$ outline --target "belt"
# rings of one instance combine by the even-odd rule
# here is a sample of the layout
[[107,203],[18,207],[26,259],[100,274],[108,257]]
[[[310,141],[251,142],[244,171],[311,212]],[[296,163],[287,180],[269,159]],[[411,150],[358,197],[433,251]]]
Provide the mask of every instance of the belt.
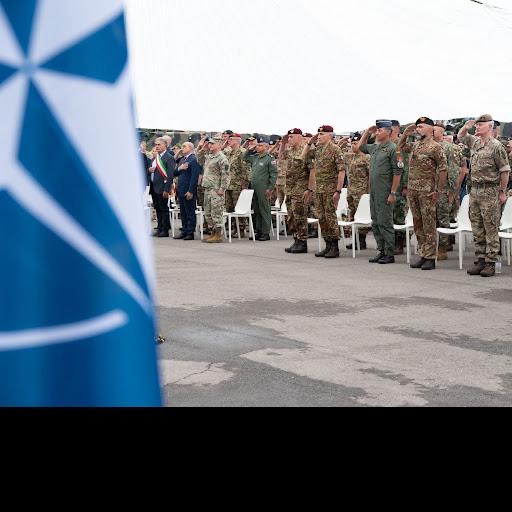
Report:
[[472,187],[479,189],[495,188],[499,188],[499,184],[495,183],[479,183],[475,184],[472,184]]

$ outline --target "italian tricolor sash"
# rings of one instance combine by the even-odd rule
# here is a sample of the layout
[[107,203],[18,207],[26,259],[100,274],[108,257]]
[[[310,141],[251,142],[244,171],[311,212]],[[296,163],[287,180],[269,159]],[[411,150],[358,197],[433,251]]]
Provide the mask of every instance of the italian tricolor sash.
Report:
[[156,168],[166,182],[168,178],[168,174],[166,168],[160,155],[157,155],[156,162]]

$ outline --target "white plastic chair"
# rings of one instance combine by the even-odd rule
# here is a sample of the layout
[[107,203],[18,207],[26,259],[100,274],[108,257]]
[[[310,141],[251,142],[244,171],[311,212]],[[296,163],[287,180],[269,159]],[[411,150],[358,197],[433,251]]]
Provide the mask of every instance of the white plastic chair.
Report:
[[512,231],[512,198],[509,198],[505,206],[502,216],[500,224],[500,231],[504,231],[508,232],[508,233]]
[[355,214],[353,222],[338,221],[338,225],[340,226],[343,240],[345,245],[344,227],[352,227],[352,244],[353,258],[356,259],[356,246],[359,251],[360,249],[358,231],[358,227],[372,227],[372,222],[370,204],[370,194],[366,194],[361,197],[357,211]]
[[196,231],[199,235],[202,242],[204,239],[204,234],[203,232],[204,228],[204,224],[205,214],[203,208],[197,205],[195,215],[196,213]]
[[252,216],[252,203],[254,194],[254,190],[242,190],[242,191],[236,205],[234,213],[223,213],[225,219],[227,217],[229,229],[229,243],[232,243],[232,228],[231,221],[234,217],[236,221],[238,236],[239,240],[241,240],[240,226],[239,219],[242,218],[248,218],[250,227],[250,233],[254,242],[256,242]]
[[506,250],[507,258],[507,262],[508,266],[511,266],[512,243],[512,233],[500,232],[499,235],[501,240],[505,241]]
[[[282,207],[278,210],[271,211],[272,215],[276,217],[276,221],[277,241],[280,241],[280,230],[281,224],[284,224],[284,230],[286,240],[288,237],[286,222],[286,218],[288,215],[288,211],[287,207],[286,198],[283,202]],[[278,201],[275,202],[278,204]]]
[[447,228],[437,228],[437,250],[439,250],[439,245],[440,235],[445,235],[449,236],[458,235],[459,249],[459,257],[460,269],[463,270],[463,260],[465,249],[465,235],[473,232],[469,214],[470,201],[470,197],[466,196],[463,201],[459,212],[458,221],[458,227],[453,229]]
[[407,262],[409,265],[411,261],[410,238],[410,233],[412,229],[414,232],[414,222],[412,212],[410,208],[406,218],[405,225],[394,225],[394,231],[405,231],[406,235],[407,253]]
[[172,235],[173,239],[175,236],[176,227],[176,223],[179,217],[180,212],[180,208],[177,204],[175,197],[170,197],[168,203],[170,214],[171,225]]
[[[337,214],[337,218],[338,222],[342,221],[343,215],[349,218],[350,214],[350,210],[348,200],[348,189],[344,188],[341,195],[336,214]],[[343,250],[346,251],[346,241],[343,232],[341,238],[343,245]]]
[[317,252],[322,252],[322,239],[323,241],[322,234],[319,219],[309,218],[308,219],[308,225],[313,225],[317,224],[318,226],[318,241],[319,251]]

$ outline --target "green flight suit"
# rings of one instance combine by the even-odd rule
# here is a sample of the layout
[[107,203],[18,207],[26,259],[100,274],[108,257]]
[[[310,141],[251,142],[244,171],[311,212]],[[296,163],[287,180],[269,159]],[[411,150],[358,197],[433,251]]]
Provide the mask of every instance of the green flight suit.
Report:
[[371,155],[370,168],[371,205],[372,227],[379,251],[387,256],[394,256],[395,248],[395,241],[394,220],[393,216],[394,206],[387,203],[392,189],[392,184],[394,176],[401,176],[402,170],[397,167],[396,145],[389,141],[383,145],[375,144],[367,144],[360,147],[363,153]]
[[253,210],[254,208],[254,225],[256,233],[263,235],[269,235],[271,230],[272,217],[270,200],[266,197],[266,190],[274,190],[277,179],[277,170],[275,158],[267,153],[261,155],[249,150],[244,156],[244,161],[250,165],[251,169],[251,187],[254,191]]

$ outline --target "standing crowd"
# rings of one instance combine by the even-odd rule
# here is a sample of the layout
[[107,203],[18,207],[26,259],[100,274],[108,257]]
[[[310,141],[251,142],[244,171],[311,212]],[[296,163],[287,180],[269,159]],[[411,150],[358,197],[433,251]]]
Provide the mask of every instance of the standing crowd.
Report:
[[[196,148],[191,141],[173,149],[170,135],[157,139],[150,151],[141,143],[141,152],[158,222],[154,237],[169,237],[170,225],[168,203],[174,189],[179,203],[183,228],[177,239],[194,241],[197,205],[204,207],[206,243],[223,243],[222,231],[225,221],[224,212],[233,212],[242,191],[248,189],[254,190],[253,209],[256,241],[269,241],[272,224],[271,204],[278,198],[280,205],[287,201],[289,230],[294,234],[294,244],[285,251],[290,254],[308,253],[308,217],[317,218],[327,247],[314,256],[326,259],[340,258],[340,233],[337,211],[343,188],[347,188],[349,208],[352,215],[357,211],[362,196],[370,193],[372,227],[379,252],[369,263],[385,265],[395,263],[395,256],[403,253],[406,242],[405,233],[395,232],[394,224],[404,225],[408,208],[412,213],[420,258],[410,267],[427,271],[436,269],[436,261],[446,260],[453,249],[454,239],[442,235],[438,248],[436,228],[448,228],[455,219],[462,199],[466,193],[470,193],[470,215],[475,242],[477,261],[467,274],[493,277],[500,252],[499,226],[503,208],[509,198],[512,142],[498,139],[499,124],[489,114],[468,121],[457,134],[452,127],[423,116],[403,131],[398,120],[380,120],[362,134],[356,132],[349,137],[336,137],[332,126],[323,125],[314,136],[295,127],[277,141],[262,136],[250,137],[243,143],[241,135],[228,130],[218,137],[203,137]],[[367,229],[358,232],[360,248],[366,249]],[[245,237],[246,223],[241,220],[239,236]]]

